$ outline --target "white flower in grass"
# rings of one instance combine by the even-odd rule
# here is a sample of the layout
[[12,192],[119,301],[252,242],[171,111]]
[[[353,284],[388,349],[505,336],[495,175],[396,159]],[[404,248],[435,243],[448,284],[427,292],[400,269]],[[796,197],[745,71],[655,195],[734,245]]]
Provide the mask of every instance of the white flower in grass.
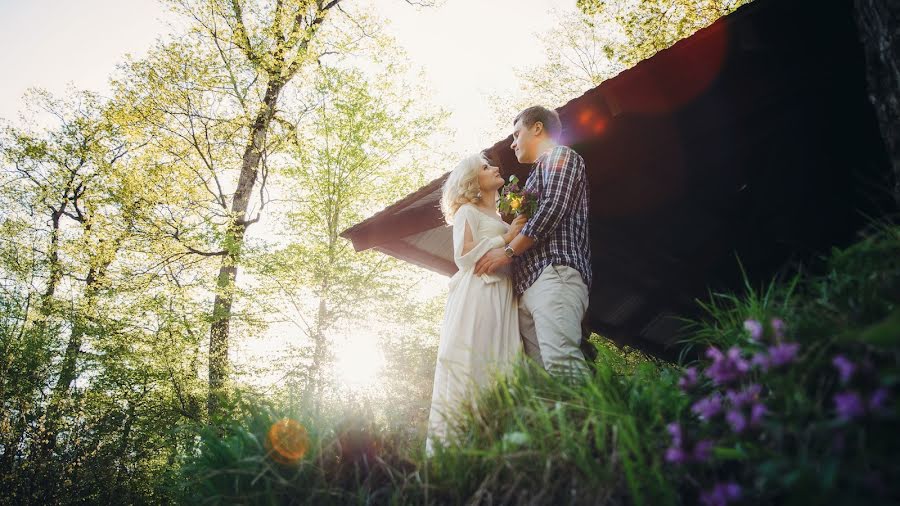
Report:
[[504,448],[518,447],[523,446],[529,444],[530,438],[527,433],[519,431],[505,433],[502,439],[502,443]]

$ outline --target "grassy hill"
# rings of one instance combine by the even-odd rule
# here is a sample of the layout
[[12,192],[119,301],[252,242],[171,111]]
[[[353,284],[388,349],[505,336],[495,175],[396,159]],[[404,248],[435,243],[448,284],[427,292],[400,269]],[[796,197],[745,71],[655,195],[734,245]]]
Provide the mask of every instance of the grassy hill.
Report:
[[393,430],[349,409],[343,416],[314,420],[302,413],[283,412],[263,399],[239,398],[236,411],[249,414],[217,432],[209,428],[198,429],[198,452],[183,459],[186,503],[279,504],[891,504],[900,497],[897,384],[900,366],[900,227],[876,223],[853,247],[833,251],[816,266],[741,294],[713,294],[703,303],[708,317],[688,324],[682,342],[684,364],[670,364],[614,347],[595,335],[599,353],[590,382],[568,385],[527,364],[485,391],[460,414],[457,442],[425,459],[421,441],[409,444]]

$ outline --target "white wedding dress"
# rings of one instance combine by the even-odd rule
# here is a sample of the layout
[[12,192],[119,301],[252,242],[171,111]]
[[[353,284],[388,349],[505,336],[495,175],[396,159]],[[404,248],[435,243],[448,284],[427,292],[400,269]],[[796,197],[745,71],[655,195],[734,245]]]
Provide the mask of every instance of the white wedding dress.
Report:
[[[508,372],[510,366],[519,358],[522,346],[518,322],[518,304],[507,270],[478,276],[474,274],[475,263],[490,249],[504,246],[502,235],[508,231],[508,225],[497,217],[492,217],[470,204],[463,204],[454,215],[453,232],[454,259],[459,270],[450,280],[448,297],[441,329],[426,443],[426,454],[432,454],[435,441],[445,442],[452,429],[454,413],[462,401],[472,401],[475,389],[486,386],[496,374]],[[467,222],[476,245],[463,256],[464,226]]]

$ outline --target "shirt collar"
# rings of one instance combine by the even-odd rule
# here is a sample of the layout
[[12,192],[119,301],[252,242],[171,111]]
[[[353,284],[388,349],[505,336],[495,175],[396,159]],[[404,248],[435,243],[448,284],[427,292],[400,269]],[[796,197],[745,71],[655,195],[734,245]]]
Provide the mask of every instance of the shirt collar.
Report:
[[547,157],[551,151],[557,147],[558,147],[558,145],[554,145],[542,152],[535,160],[532,165],[532,167],[536,167],[542,160],[543,159]]

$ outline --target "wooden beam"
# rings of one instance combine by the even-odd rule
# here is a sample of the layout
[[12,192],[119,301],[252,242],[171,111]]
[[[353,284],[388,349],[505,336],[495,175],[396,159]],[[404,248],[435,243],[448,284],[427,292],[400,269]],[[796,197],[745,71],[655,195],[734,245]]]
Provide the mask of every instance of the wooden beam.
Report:
[[451,276],[457,272],[458,268],[454,263],[413,246],[403,241],[397,240],[390,243],[381,244],[375,247],[376,250],[427,269],[447,276]]
[[446,173],[438,178],[430,182],[416,191],[361,222],[341,232],[340,236],[352,240],[359,230],[365,229],[371,225],[390,219],[392,216],[401,212],[417,202],[425,198],[436,190],[441,187],[450,173]]
[[446,224],[436,201],[434,205],[428,204],[409,210],[402,211],[382,220],[374,220],[366,226],[358,228],[348,235],[352,242],[356,251],[362,251],[374,247],[396,242],[406,237],[438,227]]

